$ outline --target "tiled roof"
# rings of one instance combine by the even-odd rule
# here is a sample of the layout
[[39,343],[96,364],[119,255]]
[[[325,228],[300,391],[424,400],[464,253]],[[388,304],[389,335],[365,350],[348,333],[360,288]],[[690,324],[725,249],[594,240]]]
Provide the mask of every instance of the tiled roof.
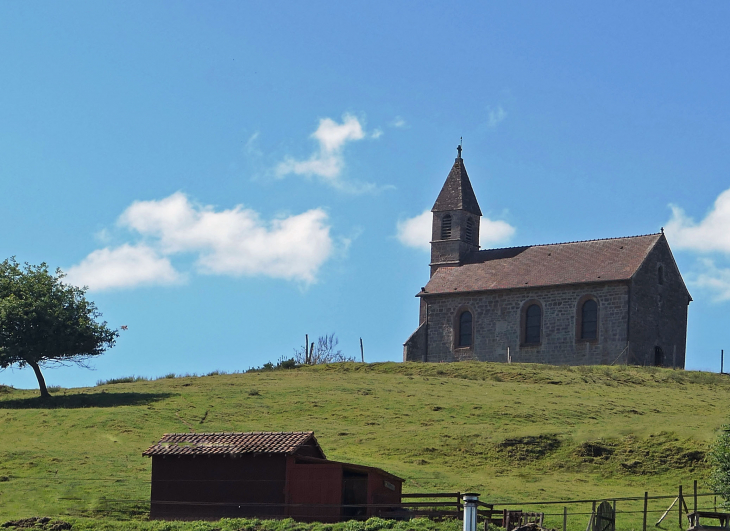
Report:
[[640,266],[649,252],[664,234],[651,234],[640,236],[510,248],[479,251],[471,256],[469,262],[457,267],[439,267],[419,296],[436,294],[523,288],[542,286],[626,280],[630,279]]
[[477,215],[481,216],[482,214],[472,187],[462,159],[457,157],[453,166],[431,211],[441,211],[464,210]]
[[177,433],[165,434],[160,441],[143,452],[144,456],[163,455],[222,455],[258,453],[293,454],[301,447],[307,443],[312,441],[321,454],[325,457],[315,438],[314,433],[310,432],[263,432],[231,433]]

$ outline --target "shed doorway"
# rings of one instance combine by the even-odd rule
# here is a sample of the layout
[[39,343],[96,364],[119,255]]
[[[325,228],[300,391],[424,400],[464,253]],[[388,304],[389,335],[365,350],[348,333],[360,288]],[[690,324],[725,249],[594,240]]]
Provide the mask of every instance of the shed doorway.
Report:
[[368,501],[368,474],[344,469],[343,472],[343,516],[350,518],[366,516],[367,512],[367,507],[352,507],[349,505],[366,505]]
[[658,367],[662,367],[664,364],[664,354],[662,348],[659,346],[655,346],[654,353],[654,365]]

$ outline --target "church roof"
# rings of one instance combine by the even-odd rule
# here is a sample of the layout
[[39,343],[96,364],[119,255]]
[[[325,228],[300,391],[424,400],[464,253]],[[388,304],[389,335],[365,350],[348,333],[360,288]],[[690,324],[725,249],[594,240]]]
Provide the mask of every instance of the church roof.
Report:
[[460,292],[483,291],[558,285],[628,280],[633,276],[651,250],[664,235],[660,233],[640,236],[485,250],[473,253],[467,263],[459,266],[438,268],[419,296]]
[[461,157],[457,157],[453,166],[432,209],[432,212],[442,211],[465,210],[473,214],[481,216],[482,214],[470,182],[468,175]]

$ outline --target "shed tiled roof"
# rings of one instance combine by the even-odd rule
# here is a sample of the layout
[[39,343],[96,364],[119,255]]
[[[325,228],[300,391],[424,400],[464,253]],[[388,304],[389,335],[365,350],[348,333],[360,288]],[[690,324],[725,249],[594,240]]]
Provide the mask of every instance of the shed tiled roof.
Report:
[[464,210],[479,216],[483,215],[482,214],[462,159],[458,156],[442,188],[432,209],[433,212],[440,211]]
[[630,279],[641,265],[649,252],[664,235],[659,233],[640,236],[510,248],[479,251],[471,256],[467,263],[454,267],[440,267],[435,273],[419,296],[437,294],[508,289],[558,285],[626,280]]
[[142,455],[148,456],[159,455],[233,455],[254,453],[293,454],[300,448],[311,440],[324,458],[324,454],[318,444],[313,432],[273,432],[219,433],[175,433],[165,434],[158,443],[148,448]]

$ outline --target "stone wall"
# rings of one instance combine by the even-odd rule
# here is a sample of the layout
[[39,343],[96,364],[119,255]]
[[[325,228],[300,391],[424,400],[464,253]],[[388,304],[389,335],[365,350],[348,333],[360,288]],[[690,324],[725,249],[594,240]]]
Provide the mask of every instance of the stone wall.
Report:
[[[634,276],[631,283],[630,302],[631,309],[629,330],[631,364],[650,365],[660,364],[669,367],[685,368],[685,360],[687,317],[689,294],[684,284],[665,238],[663,236],[649,254],[643,264]],[[660,347],[663,353],[663,359],[659,360],[655,359],[655,347]],[[659,282],[659,267],[662,268],[662,283]]]
[[403,357],[403,361],[417,361],[421,362],[426,361],[426,357],[427,347],[426,343],[427,337],[426,331],[427,327],[425,322],[422,322],[416,330],[408,339],[404,344]]
[[[525,362],[578,365],[587,364],[607,364],[625,361],[628,329],[628,286],[624,283],[595,284],[496,291],[467,294],[424,297],[427,305],[427,329],[428,345],[426,362],[473,360],[506,362],[508,346],[513,362]],[[598,302],[598,339],[587,341],[579,339],[576,331],[579,303],[587,296],[592,296]],[[533,345],[522,344],[523,314],[527,304],[533,301],[543,307],[541,343]],[[459,315],[467,308],[473,315],[473,342],[470,348],[456,348],[454,335]]]

